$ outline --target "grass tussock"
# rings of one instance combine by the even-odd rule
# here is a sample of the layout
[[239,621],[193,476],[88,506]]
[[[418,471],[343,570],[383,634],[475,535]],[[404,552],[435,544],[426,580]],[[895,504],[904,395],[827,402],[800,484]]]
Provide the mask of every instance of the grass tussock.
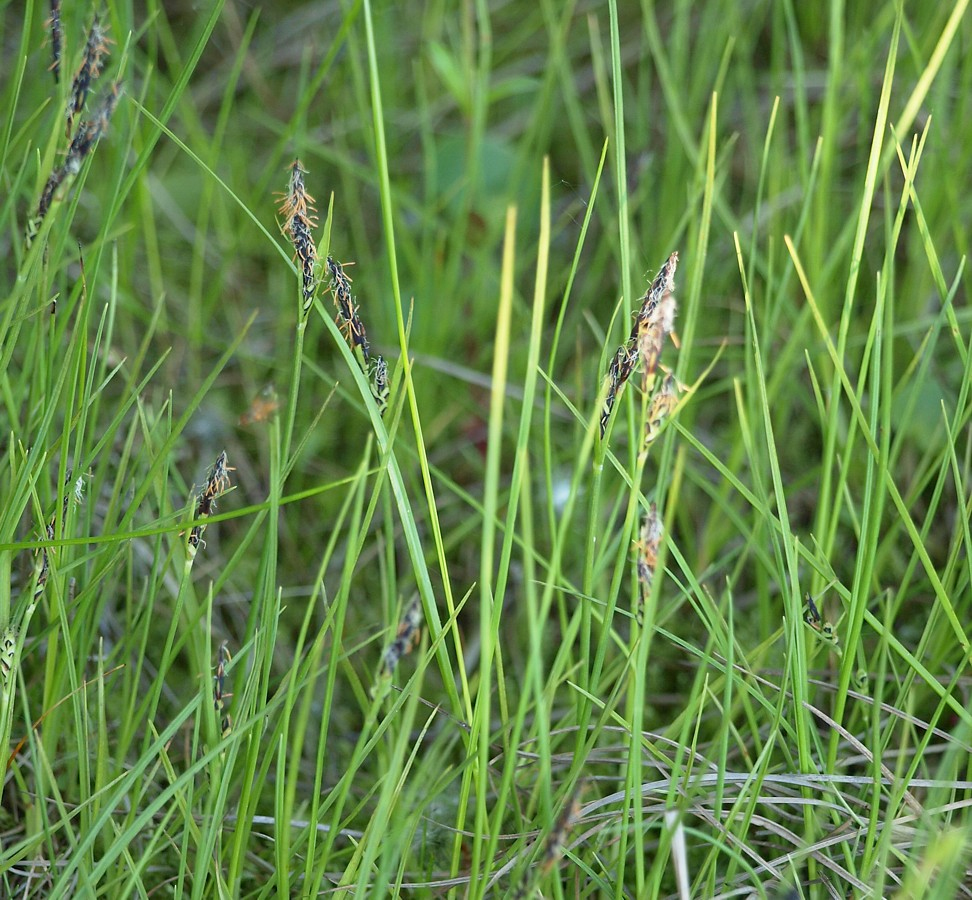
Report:
[[972,567],[972,375],[967,257],[972,203],[958,187],[972,149],[969,3],[833,5],[823,18],[799,4],[471,4],[458,19],[447,5],[397,4],[153,5],[147,14],[112,0],[93,8],[55,2],[0,10],[6,48],[0,135],[0,703],[0,896],[29,898],[510,897],[884,897],[941,900],[972,896]]

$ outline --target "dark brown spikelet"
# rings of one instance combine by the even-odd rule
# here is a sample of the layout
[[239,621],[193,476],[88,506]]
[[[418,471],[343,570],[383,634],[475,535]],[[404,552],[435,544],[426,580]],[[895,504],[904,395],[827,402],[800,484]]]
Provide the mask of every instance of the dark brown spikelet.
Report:
[[[222,451],[218,456],[207,478],[207,482],[198,496],[195,512],[195,518],[204,519],[211,515],[216,508],[216,499],[230,488],[231,482],[228,473],[236,470],[227,465],[226,451]],[[188,544],[193,554],[200,546],[205,547],[205,542],[201,539],[206,526],[200,522],[189,531]]]
[[225,679],[226,675],[226,667],[232,658],[228,650],[228,643],[224,640],[218,647],[216,672],[214,678],[214,708],[220,725],[221,737],[226,738],[232,731],[232,720],[227,710],[227,702],[233,695],[226,691]]
[[656,439],[665,421],[678,403],[678,388],[674,375],[668,372],[661,386],[653,396],[648,411],[645,427],[644,445],[645,449]]
[[73,177],[80,171],[83,162],[97,143],[107,132],[111,118],[115,110],[122,91],[120,82],[113,82],[93,116],[80,124],[69,148],[63,168],[66,175]]
[[97,143],[107,132],[111,118],[122,92],[121,83],[115,82],[111,86],[92,118],[80,123],[70,144],[64,163],[52,172],[42,191],[35,216],[28,224],[27,234],[28,242],[36,235],[51,206],[60,187],[69,183],[80,171],[84,161]]
[[30,236],[36,233],[47,214],[53,201],[56,191],[63,182],[66,175],[64,167],[60,166],[53,171],[49,177],[41,194],[36,214],[30,227],[33,232]]
[[371,360],[370,371],[370,387],[380,414],[383,416],[388,406],[390,391],[388,380],[388,366],[382,355],[378,355]]
[[616,399],[640,359],[643,366],[643,389],[647,391],[650,379],[656,370],[663,345],[664,336],[672,332],[675,312],[674,289],[674,276],[678,261],[678,253],[674,251],[662,267],[640,302],[639,310],[627,341],[615,354],[609,372],[609,388],[600,419],[600,433],[603,438]]
[[671,324],[674,316],[675,300],[669,294],[660,304],[654,307],[647,318],[639,322],[637,342],[638,351],[642,365],[643,391],[648,391],[657,368],[664,345],[664,339],[672,330]]
[[301,264],[302,282],[302,312],[306,314],[313,303],[317,283],[316,276],[317,252],[312,235],[304,219],[296,216],[292,218],[291,233],[296,254]]
[[360,349],[365,365],[370,361],[370,349],[364,325],[360,318],[351,290],[351,281],[345,272],[341,263],[328,256],[326,262],[331,284],[331,289],[338,312],[337,318],[338,324],[352,348]]
[[[205,549],[206,544],[202,537],[206,525],[200,524],[193,527],[190,532],[188,539],[188,546],[193,554],[201,547]],[[197,508],[197,517],[210,515],[212,507],[211,503],[205,512],[202,512]]]
[[51,0],[51,15],[47,22],[50,34],[50,41],[52,60],[50,67],[56,84],[60,81],[60,68],[62,49],[61,6],[60,0]]
[[805,597],[806,608],[803,614],[804,622],[826,642],[830,644],[835,653],[842,656],[842,651],[836,627],[831,621],[825,619],[810,594],[806,592]]
[[640,588],[640,593],[635,612],[635,617],[639,625],[643,624],[644,614],[644,608],[650,593],[656,570],[660,543],[663,533],[663,526],[657,510],[656,504],[652,502],[644,518],[640,533],[640,540],[635,543],[638,552],[637,571]]
[[[637,332],[637,327],[643,321],[651,317],[656,309],[669,297],[674,293],[674,277],[678,262],[679,256],[677,252],[673,252],[659,271],[649,288],[641,299],[641,303],[632,335]],[[667,330],[671,331],[671,321]]]
[[344,271],[343,265],[329,256],[326,259],[326,264],[329,274],[334,301],[338,309],[340,323],[350,322],[354,315],[353,296],[351,290],[351,280]]
[[386,677],[391,676],[401,659],[412,651],[419,641],[423,616],[420,598],[416,595],[406,608],[400,621],[395,638],[383,653],[381,676]]
[[803,616],[805,623],[816,630],[819,629],[822,622],[822,617],[816,604],[812,596],[808,593],[805,593],[805,600],[807,607]]
[[283,233],[289,237],[294,247],[296,257],[300,263],[302,284],[302,312],[305,316],[313,303],[318,281],[317,276],[318,254],[311,230],[317,226],[316,210],[313,197],[306,191],[304,179],[306,172],[298,158],[290,166],[290,179],[287,193],[282,196],[279,209],[284,218]]
[[614,405],[621,389],[632,373],[638,358],[636,351],[627,343],[618,348],[610,366],[608,376],[608,390],[602,409],[600,420],[600,434],[603,439]]
[[222,451],[219,455],[210,471],[204,493],[207,497],[214,498],[228,490],[231,485],[230,479],[228,473],[236,470],[232,467],[228,467],[226,451]]
[[636,340],[643,370],[643,389],[647,392],[652,378],[656,370],[664,343],[664,338],[673,331],[676,306],[674,295],[674,276],[678,261],[678,253],[673,253],[663,266],[642,299],[641,307],[636,319],[632,335]]
[[67,121],[67,133],[70,137],[76,115],[83,109],[89,92],[93,83],[102,72],[110,43],[105,29],[96,15],[89,30],[81,63],[72,83],[71,92],[66,113]]
[[317,227],[317,222],[315,201],[314,197],[307,192],[304,177],[307,173],[300,160],[296,158],[290,165],[290,178],[287,192],[281,198],[280,211],[287,220],[297,216],[305,220],[310,227]]

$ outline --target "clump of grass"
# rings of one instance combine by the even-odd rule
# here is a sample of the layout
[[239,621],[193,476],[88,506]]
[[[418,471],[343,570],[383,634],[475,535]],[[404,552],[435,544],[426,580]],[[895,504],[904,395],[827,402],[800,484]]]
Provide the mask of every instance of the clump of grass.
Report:
[[[937,157],[969,146],[960,81],[970,24],[964,0],[928,17],[885,0],[869,15],[832,16],[825,36],[791,4],[764,4],[751,24],[733,0],[681,5],[528,5],[504,27],[479,3],[459,30],[441,3],[371,21],[372,2],[350,4],[324,59],[311,43],[263,68],[281,33],[263,14],[219,39],[236,59],[206,49],[225,12],[169,23],[166,3],[140,24],[128,5],[106,0],[102,21],[137,37],[129,147],[111,157],[99,222],[81,217],[91,295],[77,285],[78,257],[53,220],[66,183],[51,189],[48,246],[29,254],[0,295],[0,434],[6,434],[0,488],[0,708],[19,731],[1,789],[0,896],[102,896],[492,896],[500,882],[552,897],[780,896],[781,884],[804,896],[957,897],[969,882],[968,564],[969,319],[961,261],[965,199],[904,145],[931,100],[944,110],[920,141]],[[275,262],[294,253],[257,227],[293,143],[313,146],[320,173],[339,188],[356,246],[381,249],[348,285],[348,309],[368,324],[369,358],[338,314],[349,344],[325,321],[362,392],[388,396],[369,297],[387,274],[398,327],[404,425],[353,442],[336,412],[312,403],[349,374],[300,344],[329,280],[323,234],[302,211],[317,259],[293,265],[283,314]],[[52,108],[37,23],[9,4],[2,24],[24,22],[23,43],[1,87],[12,111],[0,140],[2,239],[21,253],[20,203],[32,213],[51,168],[65,161],[64,108]],[[613,361],[591,325],[616,280],[628,300],[631,246],[680,246],[678,374],[716,367],[689,407],[668,363],[674,303],[656,311]],[[179,511],[199,501],[169,466],[227,446],[249,495],[193,570]],[[375,625],[418,588],[428,629],[428,652],[412,650],[416,674],[388,699],[369,694],[406,619]],[[271,426],[233,434],[237,391],[265,383],[270,370],[287,401],[283,423],[263,397],[243,419]],[[96,469],[82,514],[64,513],[52,459]],[[599,442],[585,385],[601,388],[608,361],[612,398]],[[640,383],[640,417],[614,453],[606,438]],[[564,828],[564,791],[583,778],[598,795]],[[49,567],[34,619],[26,624],[44,548]],[[536,262],[532,325],[525,333],[526,275]],[[546,165],[538,217],[532,191],[546,149],[557,149]],[[869,672],[871,698],[850,689],[849,670]],[[251,336],[243,324],[258,306],[272,325]],[[840,630],[842,657],[824,648],[827,623]],[[174,24],[201,36],[193,48],[171,39]],[[825,597],[804,625],[804,589]],[[84,34],[60,78],[66,98]],[[97,110],[97,81],[73,125]],[[64,315],[31,314],[54,295]],[[614,176],[615,196],[599,191],[602,171]],[[409,51],[417,79],[397,77]],[[466,148],[438,140],[452,126]],[[405,326],[401,289],[415,307]],[[488,413],[477,392],[491,384]]]

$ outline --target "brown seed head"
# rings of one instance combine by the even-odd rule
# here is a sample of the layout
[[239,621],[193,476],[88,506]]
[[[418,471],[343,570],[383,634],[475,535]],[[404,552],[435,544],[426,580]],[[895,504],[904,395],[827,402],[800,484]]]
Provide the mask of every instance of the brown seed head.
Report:
[[678,403],[678,394],[676,382],[674,376],[669,373],[658,390],[652,398],[647,415],[644,444],[648,445],[656,439],[665,420]]
[[89,31],[81,63],[72,83],[71,93],[66,113],[68,135],[71,131],[75,116],[82,110],[93,81],[101,74],[111,41],[97,16],[96,15]]
[[397,630],[396,637],[384,652],[382,663],[382,675],[386,677],[391,676],[401,659],[412,651],[417,644],[421,635],[421,627],[423,619],[423,614],[420,597],[416,595],[405,609]]
[[56,84],[59,83],[62,48],[61,5],[60,0],[51,0],[51,15],[46,23],[50,33],[51,52],[52,60],[50,67]]

